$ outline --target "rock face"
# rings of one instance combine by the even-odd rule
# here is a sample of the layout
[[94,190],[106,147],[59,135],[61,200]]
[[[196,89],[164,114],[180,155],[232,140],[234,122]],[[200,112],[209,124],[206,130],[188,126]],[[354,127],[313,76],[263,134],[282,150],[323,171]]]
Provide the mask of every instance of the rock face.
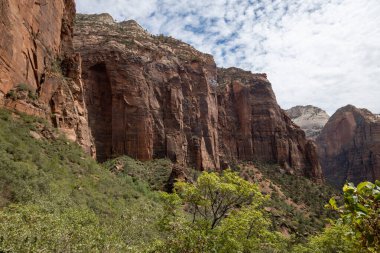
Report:
[[111,17],[106,14],[99,15],[78,15],[77,25],[75,36],[75,47],[81,53],[83,60],[83,76],[86,93],[86,101],[89,112],[89,122],[95,138],[98,160],[103,161],[114,155],[127,154],[134,158],[145,160],[160,157],[167,157],[181,164],[187,164],[200,169],[219,168],[217,123],[218,119],[215,88],[216,78],[216,67],[212,57],[201,53],[188,45],[174,39],[159,36],[155,37],[147,33],[135,21],[127,21],[120,23],[110,23]]
[[295,124],[301,127],[301,129],[305,131],[306,137],[310,139],[315,140],[318,136],[329,119],[329,115],[323,110],[317,107],[310,105],[305,106],[295,106],[285,111]]
[[359,109],[351,105],[349,105],[340,109],[331,117],[326,125],[317,139],[318,148],[321,163],[324,174],[327,180],[335,186],[340,187],[347,181],[357,183],[367,180],[373,181],[380,178],[380,118],[365,109]]
[[[109,14],[79,15],[76,20],[77,28],[73,47],[73,32],[75,13],[74,0],[30,1],[15,1],[5,0],[0,2],[0,27],[0,105],[9,108],[48,119],[71,139],[79,143],[89,153],[95,155],[95,146],[98,160],[103,161],[115,155],[125,154],[143,160],[162,157],[168,157],[179,164],[191,166],[198,169],[218,169],[235,160],[258,160],[278,162],[290,172],[308,176],[321,182],[320,168],[316,157],[315,146],[306,140],[303,131],[291,122],[277,104],[275,97],[265,74],[254,74],[237,69],[218,69],[212,56],[199,52],[189,45],[165,36],[152,36],[133,20],[115,23]],[[91,136],[92,131],[95,141]]]
[[0,105],[33,115],[43,117],[50,120],[67,135],[67,137],[81,144],[90,154],[93,150],[90,131],[88,127],[86,108],[84,104],[81,76],[81,60],[79,55],[75,54],[72,44],[73,28],[73,23],[75,15],[75,4],[73,0],[30,1],[24,0],[19,1],[4,0],[0,1],[0,14],[1,18],[0,27]]
[[218,69],[212,56],[200,52],[184,43],[169,37],[150,35],[133,20],[115,23],[107,13],[98,15],[77,15],[74,45],[83,58],[82,74],[85,86],[85,98],[89,114],[89,122],[94,136],[97,149],[97,158],[102,161],[115,155],[125,154],[143,160],[161,157],[168,157],[173,161],[200,169],[219,169],[234,160],[258,160],[280,162],[288,171],[311,177],[318,181],[322,181],[321,170],[317,159],[315,146],[306,140],[304,132],[291,122],[290,118],[281,110],[277,103],[270,84],[265,74],[255,74],[237,69]]
[[219,134],[220,149],[222,156],[222,161],[227,161],[235,159],[242,160],[251,160],[272,161],[280,164],[291,173],[296,172],[302,172],[304,175],[321,180],[321,169],[318,162],[315,145],[310,141],[306,140],[304,132],[297,126],[293,124],[291,120],[278,105],[270,83],[267,79],[266,74],[254,74],[234,68],[228,69],[218,69],[218,76]]

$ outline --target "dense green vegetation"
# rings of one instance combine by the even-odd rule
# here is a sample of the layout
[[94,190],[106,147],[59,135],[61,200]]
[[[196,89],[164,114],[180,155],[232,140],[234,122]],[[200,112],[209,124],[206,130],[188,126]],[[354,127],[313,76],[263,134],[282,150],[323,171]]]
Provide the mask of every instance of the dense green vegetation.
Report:
[[[283,252],[286,247],[286,241],[280,233],[271,230],[271,223],[261,207],[266,199],[260,192],[257,185],[244,180],[236,173],[226,169],[221,175],[205,172],[200,175],[195,183],[177,182],[175,186],[175,192],[171,194],[163,193],[166,214],[162,219],[161,228],[169,233],[165,240],[158,243],[154,252],[166,252],[170,253],[181,252],[247,252]],[[186,212],[181,211],[184,205]]]
[[[51,129],[40,119],[23,115],[17,115],[0,109],[0,205],[2,209],[0,213],[0,251],[5,252],[54,252],[118,252],[122,251],[139,252],[148,244],[160,236],[155,226],[156,221],[162,209],[158,199],[158,194],[151,191],[146,183],[136,180],[125,174],[115,175],[99,165],[91,158],[86,156],[79,146],[66,140]],[[42,136],[40,140],[32,137],[33,133],[38,133]],[[44,138],[43,133],[50,139]]]
[[302,176],[292,175],[282,171],[279,165],[254,161],[253,164],[262,174],[264,178],[258,178],[253,171],[248,169],[243,165],[236,166],[235,170],[241,173],[244,177],[260,184],[262,181],[269,180],[270,197],[265,206],[270,208],[271,216],[274,225],[277,230],[283,229],[287,229],[293,236],[292,240],[296,242],[305,242],[307,237],[322,231],[325,226],[328,219],[336,219],[337,215],[324,207],[331,197],[339,194],[339,192],[333,188],[326,185],[321,185],[313,182]]
[[377,180],[375,184],[370,182],[362,182],[356,188],[352,183],[346,184],[343,188],[344,195],[343,198],[344,204],[338,208],[335,198],[331,198],[327,207],[336,211],[341,215],[338,220],[331,221],[331,226],[325,229],[322,233],[312,237],[306,245],[298,245],[293,248],[293,252],[298,253],[317,253],[321,252],[332,253],[338,252],[347,253],[375,253],[380,252],[380,181]]
[[367,182],[362,182],[356,187],[351,183],[344,185],[343,189],[344,195],[344,205],[338,208],[336,201],[333,197],[327,206],[334,210],[338,211],[340,214],[340,218],[336,223],[346,225],[349,229],[348,237],[353,241],[358,241],[362,247],[366,249],[370,252],[380,252],[380,181],[376,181],[375,183]]
[[148,183],[152,190],[156,190],[165,191],[167,187],[167,184],[170,179],[171,174],[172,170],[172,164],[170,160],[166,159],[158,159],[150,161],[145,162],[137,161],[127,156],[123,156],[107,161],[103,165],[106,169],[111,171],[117,174],[121,173],[129,176],[135,180]]
[[[357,188],[348,184],[344,190],[344,205],[340,207],[332,199],[329,207],[342,217],[337,221],[329,210],[322,207],[335,192],[331,189],[317,185],[304,178],[281,173],[275,165],[255,163],[266,179],[270,179],[271,194],[262,195],[258,187],[259,181],[252,171],[243,171],[235,167],[236,172],[228,170],[221,173],[199,173],[189,170],[187,176],[193,183],[178,181],[172,189],[173,165],[166,159],[140,162],[127,157],[120,157],[100,165],[83,153],[79,146],[68,141],[41,119],[0,110],[0,252],[203,252],[241,252],[350,253],[371,253],[379,251],[379,184],[362,183]],[[290,231],[290,236],[279,233],[284,226]],[[329,227],[325,228],[327,217],[335,220]],[[244,174],[250,182],[238,176]],[[173,193],[159,192],[173,189]],[[304,207],[297,209],[296,204]]]
[[321,233],[317,235],[311,237],[306,244],[301,244],[295,245],[291,252],[296,253],[366,253],[367,251],[358,246],[358,242],[356,240],[352,240],[346,235],[350,233],[349,227],[337,224],[335,224],[329,227],[328,227]]

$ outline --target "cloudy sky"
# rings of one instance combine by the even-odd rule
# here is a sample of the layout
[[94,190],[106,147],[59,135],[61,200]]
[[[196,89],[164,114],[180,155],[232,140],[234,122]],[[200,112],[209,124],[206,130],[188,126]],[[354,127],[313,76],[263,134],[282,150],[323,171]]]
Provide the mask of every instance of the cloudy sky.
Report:
[[375,113],[380,113],[380,0],[196,0],[192,1],[186,0],[77,0],[77,11],[83,13],[97,13],[108,12],[118,21],[133,19],[137,21],[151,33],[169,35],[187,42],[201,51],[213,54],[218,65],[222,67],[236,66],[254,72],[266,72],[272,84],[279,103],[285,109],[297,105],[316,105],[326,110],[331,114],[338,108],[348,104],[367,108]]

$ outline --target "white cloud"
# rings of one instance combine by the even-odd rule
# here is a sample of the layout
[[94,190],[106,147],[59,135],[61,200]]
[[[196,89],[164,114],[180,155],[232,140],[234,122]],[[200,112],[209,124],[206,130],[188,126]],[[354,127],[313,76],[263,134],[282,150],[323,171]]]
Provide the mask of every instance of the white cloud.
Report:
[[199,50],[213,54],[218,65],[225,67],[234,66],[257,72],[267,72],[281,107],[286,108],[300,104],[312,104],[327,110],[331,114],[339,107],[349,104],[367,108],[380,114],[380,1],[376,0],[260,0],[206,0],[198,1],[176,0],[77,0],[77,8],[79,12],[90,13],[110,12],[117,20],[135,19],[154,34],[162,33],[170,35],[191,44]]

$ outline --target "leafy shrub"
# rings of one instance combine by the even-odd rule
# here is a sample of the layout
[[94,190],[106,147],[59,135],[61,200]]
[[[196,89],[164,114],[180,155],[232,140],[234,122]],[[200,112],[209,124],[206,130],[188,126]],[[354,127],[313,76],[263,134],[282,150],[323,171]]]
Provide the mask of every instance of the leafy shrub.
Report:
[[13,100],[17,100],[17,92],[16,94],[15,90],[11,90],[6,94],[6,98],[9,98]]
[[357,240],[351,240],[347,237],[347,233],[349,233],[349,227],[336,224],[326,228],[324,230],[322,233],[317,235],[310,238],[307,244],[303,245],[300,244],[295,246],[292,251],[294,253],[356,253],[365,252],[358,248]]
[[[0,245],[0,251],[7,252],[39,252],[44,251],[53,252],[56,246],[58,252],[98,252],[142,252],[152,242],[160,237],[160,233],[155,225],[158,221],[162,208],[157,193],[151,191],[146,183],[136,180],[125,174],[116,175],[100,166],[91,158],[86,155],[78,145],[70,142],[63,137],[37,140],[31,136],[30,131],[37,131],[42,128],[52,130],[43,120],[30,116],[12,114],[8,111],[0,109],[0,205],[1,209],[0,214],[0,236],[3,240]],[[68,219],[69,217],[85,221],[83,227],[74,227],[79,222]],[[63,246],[79,247],[60,250],[58,242]],[[116,243],[108,249],[102,246]],[[75,235],[75,231],[81,232]]]
[[356,187],[351,183],[345,184],[343,188],[344,196],[344,205],[338,208],[338,207],[334,198],[330,199],[329,205],[326,206],[337,211],[340,215],[339,223],[347,225],[349,227],[350,231],[349,235],[352,240],[356,240],[360,242],[363,248],[370,252],[380,252],[380,181],[376,181],[376,183],[366,182],[361,183]]
[[21,84],[16,85],[16,88],[9,91],[6,95],[6,97],[12,99],[12,100],[16,100],[22,98],[26,98],[21,94],[24,92],[28,93],[27,94],[27,98],[31,99],[32,100],[36,100],[38,97],[33,87],[29,85],[24,83],[19,83]]
[[[295,242],[305,242],[308,236],[316,234],[324,229],[325,225],[328,224],[327,219],[334,219],[338,217],[334,212],[325,208],[325,205],[331,197],[339,195],[338,191],[328,185],[321,185],[313,182],[305,177],[283,173],[280,172],[279,165],[259,162],[255,160],[254,166],[260,170],[266,179],[268,179],[280,188],[285,197],[280,197],[274,189],[271,195],[271,199],[267,202],[267,206],[279,212],[272,215],[272,219],[277,229],[279,229],[284,226],[289,228],[289,231],[293,231],[296,236]],[[305,209],[298,209],[288,203],[285,198],[292,200],[295,203],[300,206],[304,205]]]
[[137,161],[127,156],[123,156],[106,162],[102,165],[109,170],[116,172],[120,172],[133,178],[139,181],[147,182],[152,190],[166,190],[166,186],[170,178],[172,170],[172,164],[170,160],[166,159],[157,159],[150,161],[145,162]]
[[33,87],[30,86],[30,85],[23,83],[21,83],[16,86],[17,91],[26,91],[30,92],[34,91]]
[[61,77],[63,76],[62,71],[62,65],[63,63],[61,59],[59,58],[55,58],[57,59],[52,60],[51,64],[48,70],[48,75],[57,77]]
[[0,211],[0,249],[5,252],[82,252],[100,252],[121,250],[124,242],[116,240],[119,238],[107,233],[101,225],[98,217],[93,211],[86,209],[77,209],[69,208],[60,213],[45,210],[37,205],[24,205],[22,206],[11,206],[4,210]]

